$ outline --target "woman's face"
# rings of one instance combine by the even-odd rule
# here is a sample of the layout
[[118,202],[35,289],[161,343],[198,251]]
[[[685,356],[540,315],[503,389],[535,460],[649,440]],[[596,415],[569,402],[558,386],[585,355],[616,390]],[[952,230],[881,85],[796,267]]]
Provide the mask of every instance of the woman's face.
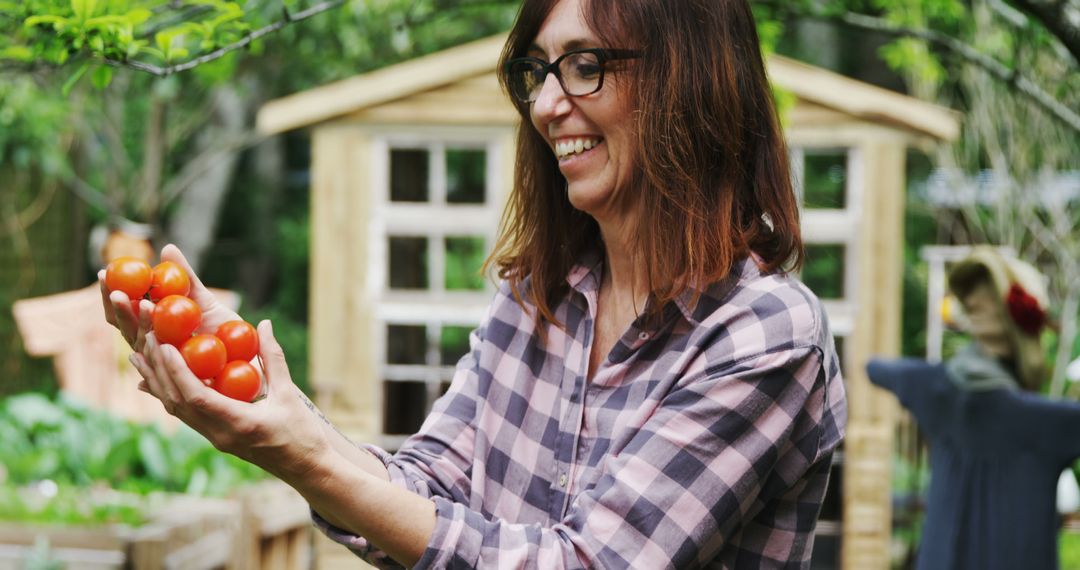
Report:
[[[566,96],[554,74],[548,75],[537,100],[530,105],[532,123],[557,157],[560,170],[568,182],[568,194],[571,204],[601,221],[609,215],[609,200],[613,191],[630,182],[633,163],[632,109],[628,85],[624,73],[620,71],[613,72],[609,63],[602,90],[590,95],[575,97]],[[548,16],[529,50],[528,55],[550,62],[569,50],[587,48],[634,49],[634,46],[601,46],[597,37],[588,27],[582,13],[582,0],[560,0]]]

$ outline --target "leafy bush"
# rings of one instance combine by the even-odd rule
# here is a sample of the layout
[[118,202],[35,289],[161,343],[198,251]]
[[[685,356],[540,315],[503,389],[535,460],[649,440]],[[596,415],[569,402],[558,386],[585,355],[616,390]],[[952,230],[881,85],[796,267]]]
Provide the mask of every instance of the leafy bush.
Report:
[[142,524],[147,511],[159,498],[160,492],[181,492],[194,495],[223,496],[244,482],[260,479],[267,475],[262,470],[237,458],[217,451],[202,436],[182,425],[174,434],[165,434],[158,426],[137,424],[88,407],[62,395],[55,399],[36,393],[24,393],[0,402],[0,488],[0,519],[31,523],[68,524]]
[[8,483],[17,486],[29,485],[44,480],[51,480],[63,486],[84,487],[99,483],[115,489],[145,494],[154,491],[182,492],[199,495],[222,496],[241,483],[266,477],[262,470],[237,458],[217,451],[201,435],[183,426],[169,436],[155,425],[143,425],[116,418],[63,396],[53,400],[34,392],[6,398],[0,405],[0,458],[6,471]]

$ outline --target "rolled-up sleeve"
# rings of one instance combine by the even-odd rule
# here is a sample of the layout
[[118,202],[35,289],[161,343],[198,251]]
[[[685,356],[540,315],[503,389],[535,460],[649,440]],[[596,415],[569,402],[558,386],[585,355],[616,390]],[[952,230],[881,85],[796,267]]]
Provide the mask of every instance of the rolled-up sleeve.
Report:
[[[438,400],[418,433],[407,440],[396,456],[374,445],[361,446],[385,464],[391,482],[425,498],[440,498],[459,503],[467,503],[470,487],[471,460],[475,443],[474,421],[476,410],[476,351],[480,341],[479,332],[475,330],[470,336],[471,351],[459,363],[447,394]],[[315,526],[332,540],[343,545],[370,564],[379,568],[402,568],[399,564],[364,538],[333,526],[312,510],[312,518]]]

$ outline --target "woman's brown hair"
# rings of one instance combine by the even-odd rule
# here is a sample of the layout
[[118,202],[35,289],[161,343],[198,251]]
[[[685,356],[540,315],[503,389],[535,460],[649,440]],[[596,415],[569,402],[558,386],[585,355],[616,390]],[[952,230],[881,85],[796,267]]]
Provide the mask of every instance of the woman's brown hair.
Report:
[[[657,310],[689,289],[711,284],[727,276],[737,261],[754,252],[767,272],[800,267],[803,256],[796,199],[791,186],[788,156],[768,82],[753,14],[747,0],[582,0],[585,20],[606,48],[640,50],[642,57],[617,71],[629,85],[637,111],[626,119],[636,121],[635,179],[614,198],[635,213],[634,252],[647,277]],[[529,105],[515,102],[523,121],[518,133],[515,180],[497,245],[488,262],[497,264],[500,277],[508,279],[520,301],[524,292],[544,320],[555,321],[550,307],[567,291],[566,275],[584,249],[601,239],[594,219],[571,206],[555,155],[531,123]],[[557,0],[525,0],[503,51],[501,63],[525,55]],[[508,86],[503,64],[499,66],[501,83]],[[526,292],[521,287],[526,278],[531,282]]]

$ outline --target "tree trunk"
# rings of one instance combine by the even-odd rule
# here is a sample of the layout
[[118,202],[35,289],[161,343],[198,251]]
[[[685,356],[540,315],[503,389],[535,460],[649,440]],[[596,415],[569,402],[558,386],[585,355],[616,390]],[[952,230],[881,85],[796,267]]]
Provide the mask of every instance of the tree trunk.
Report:
[[252,223],[252,238],[259,247],[254,255],[244,257],[241,262],[244,291],[248,294],[251,305],[257,307],[267,303],[276,267],[274,254],[277,237],[276,212],[282,195],[286,174],[284,136],[270,137],[252,149],[252,173],[259,188],[258,198],[255,202]]
[[[205,171],[187,188],[179,196],[176,210],[169,223],[166,234],[167,240],[177,245],[182,250],[194,269],[198,271],[205,252],[212,242],[216,232],[221,207],[234,175],[239,151],[234,144],[209,160]],[[214,95],[217,101],[215,118],[219,128],[207,129],[200,134],[197,146],[201,150],[209,149],[223,141],[238,140],[246,133],[246,118],[248,114],[248,105],[233,87],[227,85],[216,89]]]

